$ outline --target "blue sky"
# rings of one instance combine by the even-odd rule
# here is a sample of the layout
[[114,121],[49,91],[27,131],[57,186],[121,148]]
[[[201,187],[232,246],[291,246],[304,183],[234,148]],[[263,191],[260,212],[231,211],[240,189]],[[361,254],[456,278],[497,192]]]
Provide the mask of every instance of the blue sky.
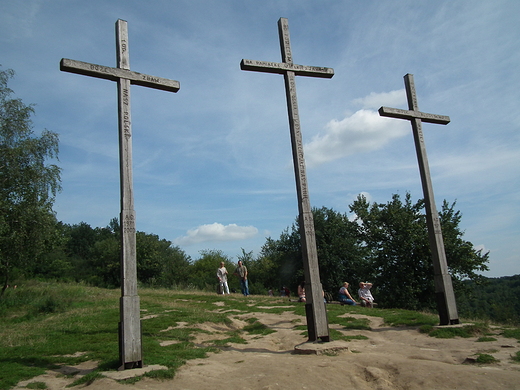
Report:
[[281,62],[277,24],[281,16],[289,19],[293,58],[296,64],[330,67],[336,71],[332,79],[296,77],[311,204],[347,213],[349,204],[362,192],[371,202],[386,203],[394,193],[410,192],[414,201],[423,196],[409,121],[378,117],[379,106],[407,108],[403,79],[406,72],[414,75],[420,111],[450,116],[450,125],[423,124],[437,207],[446,199],[463,213],[461,227],[474,246],[490,251],[489,277],[519,274],[520,215],[520,2],[513,0],[364,1],[252,0],[121,1],[107,0],[0,0],[0,64],[17,72],[10,86],[25,103],[35,103],[34,132],[47,128],[59,134],[63,189],[54,205],[59,220],[72,225],[83,221],[93,226],[105,226],[120,213],[116,83],[59,71],[61,57],[115,67],[115,20],[128,20],[130,64],[133,71],[180,81],[181,89],[177,94],[136,86],[132,87],[134,194],[138,229],[172,241],[195,260],[203,249],[219,249],[235,260],[242,248],[257,254],[267,237],[277,238],[294,221],[298,213],[283,80],[281,75],[240,71],[240,59]]

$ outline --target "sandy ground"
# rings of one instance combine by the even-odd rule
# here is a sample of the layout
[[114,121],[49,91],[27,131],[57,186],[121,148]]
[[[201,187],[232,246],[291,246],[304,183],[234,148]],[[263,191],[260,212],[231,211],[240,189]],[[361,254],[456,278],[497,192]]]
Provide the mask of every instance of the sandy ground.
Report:
[[[170,389],[184,390],[213,389],[231,390],[236,389],[389,389],[472,389],[520,389],[520,364],[512,362],[511,358],[520,348],[517,340],[494,336],[498,341],[486,342],[476,342],[476,338],[436,339],[420,333],[416,329],[384,327],[380,318],[370,317],[372,331],[343,331],[349,335],[365,335],[369,339],[346,342],[336,341],[317,346],[310,345],[310,350],[331,348],[318,354],[295,354],[295,347],[305,350],[309,346],[301,331],[294,330],[295,323],[305,324],[305,319],[288,312],[283,314],[254,313],[254,317],[277,332],[264,336],[246,336],[248,344],[233,344],[219,353],[211,354],[209,358],[192,360],[180,369],[173,380],[159,381],[146,378],[133,385],[124,385],[109,377],[100,379],[85,387],[92,390],[147,389],[159,390]],[[21,389],[31,382],[45,382],[49,390],[63,389],[74,380],[96,367],[95,362],[88,362],[76,367],[66,367],[20,383],[16,389]],[[480,365],[473,362],[477,352],[492,354],[500,362],[490,365]],[[209,324],[200,326],[215,333],[201,336],[207,339],[216,339],[218,333],[230,329]],[[74,370],[81,371],[72,378],[60,375]],[[232,327],[240,328],[246,323],[235,319]],[[201,338],[195,342],[202,344],[205,340]],[[134,370],[127,370],[125,375]]]

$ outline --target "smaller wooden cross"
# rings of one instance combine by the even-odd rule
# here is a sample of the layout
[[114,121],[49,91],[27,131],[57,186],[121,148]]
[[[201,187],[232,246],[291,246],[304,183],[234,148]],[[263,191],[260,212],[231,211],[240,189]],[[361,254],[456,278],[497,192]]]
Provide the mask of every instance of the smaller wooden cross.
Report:
[[117,68],[109,67],[62,58],[60,65],[60,70],[73,73],[105,79],[118,82],[118,106],[121,206],[120,220],[121,236],[121,288],[119,333],[120,353],[120,370],[131,368],[138,368],[143,366],[140,314],[140,304],[137,288],[136,231],[133,192],[132,163],[132,135],[130,101],[130,85],[134,84],[170,92],[177,92],[181,86],[178,81],[166,79],[130,71],[128,44],[128,31],[127,22],[119,19],[116,24]]
[[459,324],[459,320],[451,277],[448,270],[443,239],[439,217],[435,204],[433,189],[421,122],[433,123],[447,125],[451,119],[447,116],[424,113],[419,111],[413,76],[411,73],[404,76],[409,110],[405,110],[385,107],[379,108],[379,114],[383,116],[409,120],[411,121],[423,190],[424,196],[428,231],[434,269],[435,291],[437,304],[441,325]]
[[323,291],[320,279],[314,225],[308,190],[300,122],[297,99],[295,79],[296,75],[313,77],[332,78],[334,74],[334,70],[330,68],[299,65],[294,64],[291,51],[288,22],[287,18],[279,18],[278,25],[282,59],[282,63],[242,59],[240,66],[242,70],[246,70],[279,74],[284,74],[291,139],[294,169],[295,173],[299,215],[299,221],[305,279],[306,299],[306,313],[309,341],[315,341],[319,338],[323,341],[329,341],[329,333],[326,309],[324,304]]

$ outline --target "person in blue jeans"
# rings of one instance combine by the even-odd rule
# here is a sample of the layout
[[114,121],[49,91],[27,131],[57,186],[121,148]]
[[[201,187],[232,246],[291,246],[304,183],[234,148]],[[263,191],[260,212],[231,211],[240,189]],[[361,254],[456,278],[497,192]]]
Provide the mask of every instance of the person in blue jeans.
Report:
[[248,283],[248,271],[245,265],[244,266],[241,260],[240,261],[239,259],[237,268],[235,270],[234,274],[239,278],[240,282],[241,290],[243,295],[246,296],[251,295],[249,294]]
[[341,304],[356,305],[357,303],[351,296],[348,290],[349,284],[348,282],[344,282],[342,287],[340,288],[338,296],[338,299]]

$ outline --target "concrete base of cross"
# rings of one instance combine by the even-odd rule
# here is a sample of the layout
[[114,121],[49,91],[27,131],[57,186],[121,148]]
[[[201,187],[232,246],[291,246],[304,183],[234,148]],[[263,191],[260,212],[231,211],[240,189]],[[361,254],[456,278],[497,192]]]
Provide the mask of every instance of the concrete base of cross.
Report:
[[116,380],[123,380],[130,379],[135,377],[144,375],[146,373],[151,371],[162,370],[167,370],[168,367],[160,365],[151,365],[143,367],[130,370],[118,371],[110,371],[102,372],[101,374],[106,377]]
[[329,354],[348,351],[349,347],[347,342],[339,340],[335,341],[323,342],[320,341],[312,342],[306,342],[295,346],[294,351],[295,354],[305,354],[309,355],[312,354],[316,355]]

